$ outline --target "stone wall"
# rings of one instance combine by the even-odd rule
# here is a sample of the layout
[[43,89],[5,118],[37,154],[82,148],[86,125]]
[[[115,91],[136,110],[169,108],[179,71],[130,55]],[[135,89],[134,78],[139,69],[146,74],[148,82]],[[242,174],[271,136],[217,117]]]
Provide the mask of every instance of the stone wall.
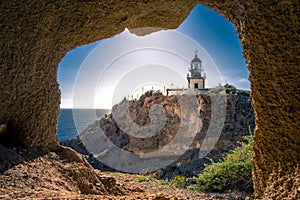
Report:
[[[250,73],[251,91],[256,118],[255,142],[254,149],[253,170],[254,185],[256,197],[262,197],[272,193],[279,197],[283,194],[280,189],[287,190],[289,195],[296,195],[299,182],[295,175],[300,173],[296,170],[300,160],[299,117],[299,56],[299,4],[297,0],[266,1],[250,0],[246,1],[234,0],[198,0],[128,1],[111,1],[81,0],[68,1],[64,0],[56,1],[47,1],[31,0],[26,1],[10,0],[2,0],[0,4],[1,37],[0,82],[1,87],[0,100],[0,124],[7,124],[6,131],[2,132],[0,143],[9,146],[20,145],[29,148],[49,148],[57,145],[56,127],[59,110],[60,94],[57,79],[57,68],[60,61],[67,52],[77,46],[89,43],[101,39],[111,37],[127,28],[151,27],[176,28],[187,16],[196,3],[200,3],[213,9],[224,16],[235,25],[239,36]],[[286,179],[290,180],[292,186],[283,184]]]

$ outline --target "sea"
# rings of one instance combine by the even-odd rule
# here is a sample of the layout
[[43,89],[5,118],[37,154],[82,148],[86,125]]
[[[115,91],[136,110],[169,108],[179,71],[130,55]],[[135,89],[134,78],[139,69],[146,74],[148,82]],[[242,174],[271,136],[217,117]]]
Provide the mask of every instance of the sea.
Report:
[[67,140],[69,140],[75,137],[88,127],[88,125],[89,125],[102,118],[105,114],[109,114],[112,110],[100,109],[60,109],[60,113],[58,121],[58,141],[61,142]]

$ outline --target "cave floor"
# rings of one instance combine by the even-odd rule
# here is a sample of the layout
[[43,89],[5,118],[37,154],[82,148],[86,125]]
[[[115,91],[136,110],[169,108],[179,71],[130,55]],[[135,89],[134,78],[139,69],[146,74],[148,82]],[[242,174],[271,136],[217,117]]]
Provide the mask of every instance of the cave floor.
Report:
[[103,172],[93,169],[79,154],[74,156],[72,150],[52,152],[45,153],[42,155],[31,153],[31,156],[25,156],[24,150],[18,150],[8,149],[0,145],[0,157],[7,159],[0,160],[0,199],[125,199],[142,199],[160,200],[198,199],[252,199],[252,195],[237,192],[223,193],[212,193],[192,192],[185,189],[176,188],[175,186],[163,185],[156,180],[139,181],[139,175],[114,172]]

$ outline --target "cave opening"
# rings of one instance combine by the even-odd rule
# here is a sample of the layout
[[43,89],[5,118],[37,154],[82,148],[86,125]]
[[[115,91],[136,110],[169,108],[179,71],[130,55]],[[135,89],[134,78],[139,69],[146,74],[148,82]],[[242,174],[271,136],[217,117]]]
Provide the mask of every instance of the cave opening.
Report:
[[[225,84],[230,93],[233,88],[249,91],[248,70],[242,52],[241,44],[234,27],[230,22],[216,12],[198,4],[176,30],[168,30],[158,27],[149,27],[130,30],[126,29],[121,33],[111,38],[98,41],[77,48],[68,52],[59,65],[58,72],[58,80],[62,93],[61,106],[58,127],[58,138],[59,142],[70,139],[76,136],[90,124],[101,117],[111,112],[111,107],[124,99],[137,99],[145,92],[149,90],[159,90],[166,96],[168,89],[180,90],[188,88],[186,73],[194,56],[199,56],[204,65],[206,81],[205,88],[214,88]],[[159,31],[142,36],[146,30],[157,30]],[[197,83],[194,83],[196,89],[201,86]],[[86,98],[94,100],[85,103]],[[91,112],[99,114],[90,115]],[[85,122],[82,118],[88,118]],[[76,115],[80,115],[76,120]]]

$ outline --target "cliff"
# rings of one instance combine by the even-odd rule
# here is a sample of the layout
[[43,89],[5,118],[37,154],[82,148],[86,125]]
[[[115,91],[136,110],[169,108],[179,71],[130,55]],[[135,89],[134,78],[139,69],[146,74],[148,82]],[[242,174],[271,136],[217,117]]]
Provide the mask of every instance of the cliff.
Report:
[[[114,171],[113,166],[111,168],[101,163],[101,156],[107,153],[108,149],[92,154],[87,149],[81,141],[82,139],[86,145],[87,140],[96,141],[99,133],[103,132],[109,141],[119,148],[134,153],[150,153],[162,148],[172,142],[180,128],[183,115],[180,103],[176,96],[164,96],[159,94],[143,95],[139,100],[129,101],[129,113],[133,122],[142,127],[151,125],[151,116],[151,107],[158,104],[164,108],[166,117],[164,126],[155,134],[149,137],[137,137],[129,134],[120,128],[116,119],[125,117],[127,110],[122,109],[103,118],[91,125],[76,138],[69,141],[62,142],[62,145],[68,146],[85,155],[92,165],[96,168],[103,170]],[[167,166],[167,165],[156,171],[157,178],[172,178],[177,175],[182,175],[190,177],[197,175],[203,170],[205,164],[211,162],[206,158],[211,158],[217,161],[223,157],[224,153],[236,147],[238,142],[242,140],[242,136],[249,134],[249,125],[253,132],[254,126],[254,115],[249,94],[242,92],[224,95],[227,103],[225,121],[220,136],[211,150],[205,157],[199,157],[200,150],[212,122],[212,103],[211,92],[206,93],[198,93],[196,97],[197,103],[196,111],[199,115],[198,131],[190,145],[183,154]],[[122,106],[122,103],[115,105],[113,109],[117,109]],[[130,122],[125,121],[125,126],[133,127]],[[121,159],[116,156],[116,160]],[[145,171],[150,169],[144,169]]]

